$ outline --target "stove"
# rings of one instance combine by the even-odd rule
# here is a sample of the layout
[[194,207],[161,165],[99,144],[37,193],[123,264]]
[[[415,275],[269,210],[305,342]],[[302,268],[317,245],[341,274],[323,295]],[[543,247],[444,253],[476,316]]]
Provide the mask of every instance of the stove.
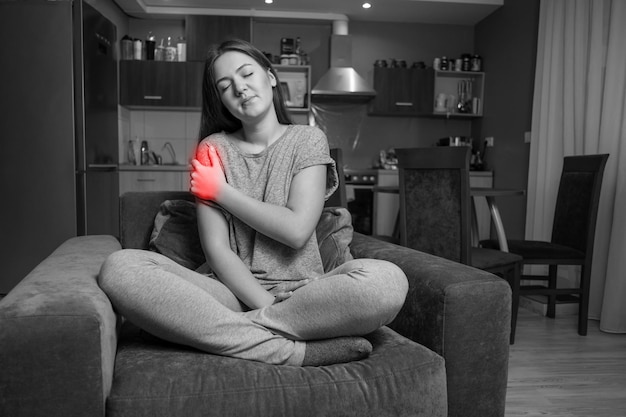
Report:
[[353,227],[355,231],[368,235],[372,235],[373,225],[373,187],[377,184],[378,178],[378,171],[374,169],[346,169],[344,172],[348,205],[348,209],[351,214]]
[[374,169],[346,169],[344,171],[345,181],[346,185],[366,185],[373,186],[377,184],[378,176],[378,171]]

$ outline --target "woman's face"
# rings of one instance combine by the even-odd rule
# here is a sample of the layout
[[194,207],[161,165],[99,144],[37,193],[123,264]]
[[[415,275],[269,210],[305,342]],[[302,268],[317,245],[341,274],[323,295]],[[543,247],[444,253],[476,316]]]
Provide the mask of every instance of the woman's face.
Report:
[[265,69],[251,57],[243,53],[233,51],[229,51],[217,58],[214,64],[215,83],[223,104],[235,117],[243,121],[253,119],[266,114],[269,110],[273,110],[273,89],[276,85],[277,81],[269,69]]

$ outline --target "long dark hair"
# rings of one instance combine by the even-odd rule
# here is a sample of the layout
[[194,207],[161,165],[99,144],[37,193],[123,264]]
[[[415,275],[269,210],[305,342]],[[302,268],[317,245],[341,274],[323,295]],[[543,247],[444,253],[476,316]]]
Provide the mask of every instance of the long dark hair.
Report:
[[292,124],[291,119],[285,105],[278,76],[269,59],[259,50],[248,42],[242,40],[235,39],[224,42],[210,50],[205,61],[202,86],[202,107],[201,122],[199,134],[199,141],[213,133],[222,131],[233,132],[242,128],[242,122],[232,115],[228,109],[222,103],[219,91],[214,80],[214,64],[217,58],[227,52],[233,51],[245,54],[254,59],[262,68],[269,69],[277,81],[277,85],[273,90],[273,101],[278,120],[281,124]]

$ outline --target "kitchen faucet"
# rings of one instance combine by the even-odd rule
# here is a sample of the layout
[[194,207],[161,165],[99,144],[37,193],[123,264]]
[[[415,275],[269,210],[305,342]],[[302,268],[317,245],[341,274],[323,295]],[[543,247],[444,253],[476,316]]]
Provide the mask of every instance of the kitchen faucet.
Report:
[[177,164],[176,154],[173,145],[169,142],[167,142],[163,145],[162,150],[167,149],[172,159],[172,164]]

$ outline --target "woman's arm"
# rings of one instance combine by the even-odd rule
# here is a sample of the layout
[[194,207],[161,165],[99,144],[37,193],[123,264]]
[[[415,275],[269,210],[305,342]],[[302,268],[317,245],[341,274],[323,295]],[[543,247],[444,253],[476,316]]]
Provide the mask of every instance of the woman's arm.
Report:
[[275,297],[263,288],[236,254],[230,249],[228,224],[223,214],[216,208],[208,206],[202,203],[197,203],[197,214],[200,239],[207,261],[222,283],[226,285],[238,299],[252,309],[257,309],[274,303]]
[[259,232],[293,248],[300,248],[305,245],[314,231],[323,209],[327,167],[323,165],[316,165],[304,169],[293,178],[290,188],[287,203],[285,207],[259,201],[244,194],[229,186],[225,187],[216,201],[229,212]]
[[215,201],[227,211],[241,220],[257,231],[293,248],[300,248],[306,243],[315,229],[323,208],[326,183],[326,173],[327,167],[323,165],[317,165],[306,168],[299,172],[293,179],[291,184],[287,203],[285,207],[275,205],[259,201],[244,194],[226,183],[215,149],[210,147],[208,160],[201,163],[196,160],[192,161],[193,170],[192,174],[191,191],[197,196],[202,199]]

